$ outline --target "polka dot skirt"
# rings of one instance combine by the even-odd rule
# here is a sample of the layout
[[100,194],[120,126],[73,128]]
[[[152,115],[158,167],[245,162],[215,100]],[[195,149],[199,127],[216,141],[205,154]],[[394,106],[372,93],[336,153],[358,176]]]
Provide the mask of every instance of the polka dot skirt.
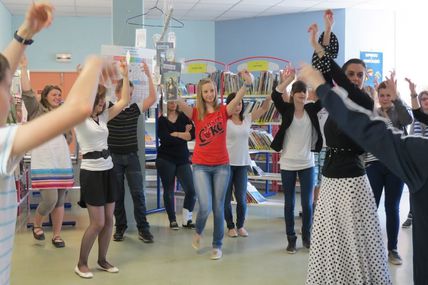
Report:
[[374,198],[366,175],[353,178],[332,178],[322,177],[320,196],[314,215],[307,281],[307,285],[314,284],[318,285],[325,284],[374,284],[378,285],[392,284],[388,266],[385,247],[381,232]]

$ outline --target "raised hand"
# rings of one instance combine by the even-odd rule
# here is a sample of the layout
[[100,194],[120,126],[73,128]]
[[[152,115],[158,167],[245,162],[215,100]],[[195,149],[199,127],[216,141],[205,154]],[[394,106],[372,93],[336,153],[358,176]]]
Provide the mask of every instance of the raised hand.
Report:
[[103,85],[107,87],[110,87],[111,83],[116,81],[120,76],[120,72],[117,67],[117,62],[114,62],[110,59],[102,59],[102,71],[100,77],[99,84]]
[[240,75],[243,79],[245,83],[245,84],[250,85],[248,84],[252,84],[252,79],[251,72],[250,74],[247,70],[243,70],[239,73]]
[[145,60],[144,59],[140,66],[147,77],[150,77],[152,75],[150,69]]
[[309,86],[315,90],[319,86],[325,83],[325,80],[322,74],[317,70],[310,65],[308,64],[302,64],[302,65],[299,71],[298,78],[299,79],[303,81]]
[[411,79],[407,78],[404,79],[408,82],[409,86],[410,94],[413,95],[417,94],[416,89],[416,84],[411,81]]
[[308,29],[309,34],[310,32],[310,38],[309,38],[311,45],[315,51],[316,50],[317,50],[319,46],[317,39],[318,35],[318,27],[316,23],[313,23]]
[[385,83],[387,91],[390,95],[392,100],[395,101],[397,98],[397,81],[395,77],[395,70],[394,70],[390,72],[390,76],[388,77],[386,77]]
[[324,19],[325,31],[331,31],[334,24],[333,10],[329,9],[325,11],[323,19]]
[[284,83],[284,81],[290,83],[295,79],[296,73],[295,69],[290,65],[288,65],[283,71],[281,75],[281,78]]
[[129,72],[129,70],[127,62],[125,60],[121,60],[119,64],[119,70],[122,77],[124,78],[126,77],[127,79]]
[[18,31],[19,35],[26,39],[30,39],[36,34],[44,28],[48,27],[52,23],[53,17],[53,5],[46,3],[33,3],[29,8],[26,14],[25,19]]

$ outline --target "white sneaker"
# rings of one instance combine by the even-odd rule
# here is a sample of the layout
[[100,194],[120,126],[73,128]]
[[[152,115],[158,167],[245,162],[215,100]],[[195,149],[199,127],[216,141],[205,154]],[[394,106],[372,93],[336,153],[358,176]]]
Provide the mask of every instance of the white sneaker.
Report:
[[212,250],[211,257],[209,257],[213,260],[217,260],[221,258],[222,258],[222,250],[219,248],[215,248]]
[[242,237],[248,237],[249,234],[248,233],[244,227],[240,228],[238,230],[238,235]]

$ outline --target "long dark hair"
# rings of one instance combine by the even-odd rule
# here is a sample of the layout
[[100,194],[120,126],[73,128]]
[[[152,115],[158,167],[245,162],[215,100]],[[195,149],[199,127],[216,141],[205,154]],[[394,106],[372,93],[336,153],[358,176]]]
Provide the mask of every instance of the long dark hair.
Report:
[[7,59],[4,55],[0,53],[0,81],[1,83],[4,79],[8,70],[10,70],[10,66],[9,63]]
[[41,94],[41,98],[40,103],[46,108],[50,110],[52,107],[48,102],[47,97],[50,91],[54,90],[58,90],[62,95],[62,91],[59,86],[53,85],[46,85],[42,91]]
[[307,91],[307,86],[303,81],[299,80],[298,80],[294,82],[291,89],[290,99],[290,103],[293,103],[294,105],[294,94],[299,92],[303,92],[306,93]]
[[[104,99],[106,96],[107,91],[106,87],[100,84],[99,83],[96,96],[94,101],[93,110],[94,110],[96,106],[97,106],[101,99]],[[98,115],[102,113],[105,109],[106,108],[106,104],[104,104],[104,106],[101,112],[96,115]]]
[[364,61],[360,59],[356,58],[351,58],[353,59],[350,59],[346,62],[345,63],[342,67],[343,72],[346,72],[347,69],[350,64],[359,64],[363,66],[366,71],[366,65]]
[[[241,100],[242,106],[242,108],[239,114],[239,118],[241,122],[242,121],[244,120],[244,102],[245,101]],[[229,94],[226,100],[226,104],[228,104],[236,97],[236,93],[234,92]]]

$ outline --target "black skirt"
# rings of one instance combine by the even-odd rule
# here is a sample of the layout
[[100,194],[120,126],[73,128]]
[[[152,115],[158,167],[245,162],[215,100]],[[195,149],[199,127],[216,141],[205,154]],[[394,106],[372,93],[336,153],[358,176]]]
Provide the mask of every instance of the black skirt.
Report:
[[80,171],[80,200],[78,203],[82,208],[86,208],[86,205],[95,206],[103,206],[109,203],[115,202],[117,198],[117,192],[116,194],[117,184],[116,176],[114,173],[113,169],[106,170],[102,171],[93,171],[82,169]]

